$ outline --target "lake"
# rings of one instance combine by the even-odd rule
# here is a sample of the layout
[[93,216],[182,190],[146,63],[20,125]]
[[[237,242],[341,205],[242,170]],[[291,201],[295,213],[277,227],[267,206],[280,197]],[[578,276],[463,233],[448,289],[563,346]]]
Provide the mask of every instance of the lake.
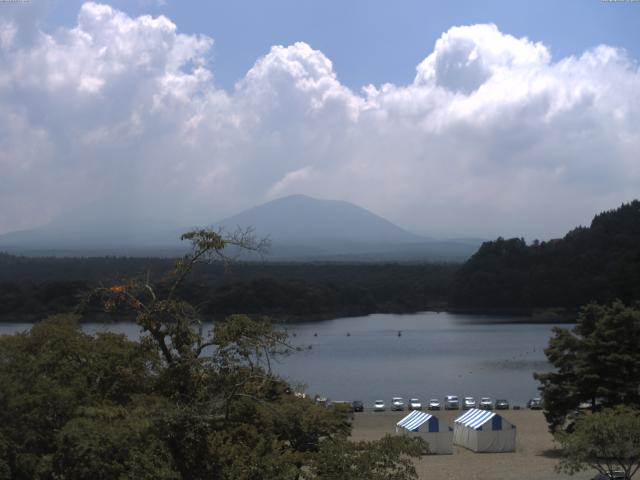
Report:
[[[464,315],[441,312],[425,312],[414,314],[380,314],[282,326],[291,334],[291,342],[302,349],[274,363],[273,368],[292,383],[305,383],[309,393],[342,400],[360,399],[370,406],[375,399],[382,399],[389,403],[392,396],[417,397],[424,402],[433,396],[441,399],[448,394],[479,397],[506,398],[513,404],[524,405],[527,399],[537,395],[537,383],[531,374],[550,369],[542,350],[547,346],[553,324],[525,323],[522,319],[485,315]],[[139,337],[139,327],[133,323],[105,324],[88,323],[82,326],[89,333],[106,330],[124,333],[131,338]],[[0,333],[11,333],[29,328],[30,324],[0,324]]]

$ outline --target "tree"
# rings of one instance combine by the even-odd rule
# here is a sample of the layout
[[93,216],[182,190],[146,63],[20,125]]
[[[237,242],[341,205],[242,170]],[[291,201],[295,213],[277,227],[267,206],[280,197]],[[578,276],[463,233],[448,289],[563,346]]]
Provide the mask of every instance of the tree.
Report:
[[138,343],[115,334],[84,335],[74,317],[55,317],[34,326],[29,332],[0,338],[0,478],[61,480],[157,478],[165,480],[236,480],[329,478],[330,472],[355,472],[371,472],[370,478],[414,479],[416,475],[409,458],[423,452],[416,444],[398,437],[365,444],[354,444],[347,439],[351,428],[339,410],[321,407],[294,394],[291,387],[271,371],[271,357],[289,352],[286,334],[273,328],[270,323],[235,314],[215,324],[211,335],[203,336],[198,309],[179,297],[180,285],[198,263],[211,258],[229,260],[222,250],[228,246],[255,249],[261,248],[247,233],[226,237],[206,229],[183,235],[192,242],[193,250],[180,261],[169,280],[157,285],[146,279],[100,288],[92,295],[113,311],[132,310],[146,334]]
[[[315,459],[331,445],[336,446],[341,453],[332,461],[340,462],[362,459],[364,454],[349,457],[353,444],[346,439],[350,429],[340,412],[316,406],[308,400],[295,397],[290,386],[271,372],[271,356],[289,352],[285,333],[274,330],[268,322],[257,322],[244,315],[233,315],[214,326],[213,334],[205,339],[198,328],[200,324],[197,309],[178,297],[180,286],[198,263],[213,258],[228,262],[224,249],[230,246],[238,249],[261,250],[264,245],[255,241],[248,231],[227,237],[210,230],[199,230],[185,234],[182,238],[192,242],[192,251],[177,263],[172,281],[164,287],[164,296],[148,282],[133,282],[101,290],[106,304],[112,309],[125,304],[137,311],[137,321],[146,330],[159,350],[164,365],[158,383],[158,391],[176,407],[163,414],[156,424],[161,436],[165,440],[175,468],[183,479],[215,478],[232,479],[280,479],[297,478],[312,465],[319,465]],[[407,458],[417,452],[413,444],[395,438],[386,440],[385,468],[399,479],[413,479],[416,473],[406,466]],[[323,465],[331,465],[332,460],[325,458]]]
[[640,467],[640,412],[626,407],[618,407],[614,409],[608,409],[589,415],[584,415],[576,421],[575,428],[572,433],[562,432],[555,435],[562,448],[562,460],[556,469],[572,474],[590,467],[611,478],[614,471],[623,470],[625,479],[631,479]]
[[618,300],[609,306],[593,304],[588,305],[582,309],[578,317],[577,325],[571,330],[556,327],[545,352],[549,361],[556,369],[552,372],[535,374],[535,378],[541,382],[540,389],[543,395],[546,418],[553,432],[563,425],[568,414],[579,407],[582,402],[589,402],[592,412],[602,407],[613,407],[617,405],[640,406],[640,309],[636,307],[627,307]]
[[83,406],[94,406],[106,403],[115,406],[127,406],[135,396],[149,393],[156,372],[153,352],[143,345],[128,341],[124,336],[109,333],[92,336],[81,333],[75,316],[57,316],[34,325],[29,332],[0,337],[0,437],[0,472],[4,463],[11,473],[9,477],[15,479],[48,478],[46,473],[51,471],[51,459],[58,445],[58,434]]
[[378,441],[340,442],[324,442],[319,455],[315,460],[312,466],[310,480],[404,480],[417,478],[417,473],[412,459],[428,452],[428,446],[424,440],[418,437],[411,438],[404,436],[394,437],[387,435]]

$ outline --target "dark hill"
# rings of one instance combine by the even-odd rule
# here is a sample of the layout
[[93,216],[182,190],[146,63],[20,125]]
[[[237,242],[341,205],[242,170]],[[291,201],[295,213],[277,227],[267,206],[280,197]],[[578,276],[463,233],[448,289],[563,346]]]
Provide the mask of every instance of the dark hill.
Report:
[[459,270],[453,283],[452,304],[455,308],[499,309],[542,308],[556,307],[575,308],[591,301],[607,302],[618,297],[627,303],[640,300],[640,202],[635,200],[614,210],[604,212],[595,216],[589,227],[577,227],[561,239],[527,245],[523,239],[498,239],[484,244]]

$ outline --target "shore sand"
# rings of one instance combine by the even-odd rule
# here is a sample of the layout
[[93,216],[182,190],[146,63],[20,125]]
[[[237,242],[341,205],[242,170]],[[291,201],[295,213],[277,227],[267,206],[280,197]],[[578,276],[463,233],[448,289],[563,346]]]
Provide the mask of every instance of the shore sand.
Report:
[[[429,455],[421,457],[416,463],[420,479],[433,480],[543,480],[567,479],[582,480],[590,479],[595,475],[595,471],[585,471],[572,476],[555,472],[554,467],[558,462],[556,446],[551,435],[547,429],[547,424],[541,411],[521,410],[511,410],[498,412],[517,427],[516,451],[508,453],[476,453],[454,445],[454,453],[450,455]],[[378,412],[366,411],[355,415],[352,434],[352,440],[376,440],[388,433],[394,434],[396,423],[409,412]],[[449,422],[453,427],[453,420],[462,414],[461,410],[432,412],[442,420]]]

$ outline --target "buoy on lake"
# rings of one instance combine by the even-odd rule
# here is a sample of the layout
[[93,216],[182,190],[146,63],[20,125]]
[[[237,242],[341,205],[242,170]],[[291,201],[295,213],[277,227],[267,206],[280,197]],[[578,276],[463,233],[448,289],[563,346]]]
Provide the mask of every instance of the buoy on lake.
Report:
[[314,332],[314,337],[317,337],[318,336],[317,331],[315,334]]
[[349,336],[351,335],[348,331],[346,335]]
[[399,338],[402,334],[402,331],[398,331],[397,335]]

